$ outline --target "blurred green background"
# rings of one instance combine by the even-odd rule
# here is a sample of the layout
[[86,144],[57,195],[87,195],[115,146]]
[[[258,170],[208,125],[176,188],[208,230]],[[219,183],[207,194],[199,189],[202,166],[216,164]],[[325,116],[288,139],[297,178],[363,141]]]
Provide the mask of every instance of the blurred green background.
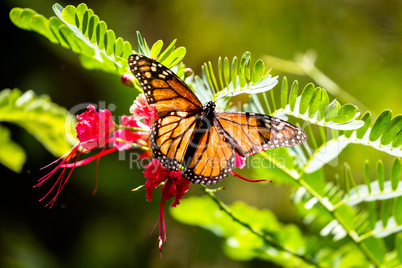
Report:
[[[166,43],[178,38],[177,46],[187,47],[185,63],[200,75],[202,62],[211,61],[215,64],[219,56],[231,58],[250,51],[254,60],[269,55],[292,61],[295,54],[312,49],[318,54],[316,66],[361,103],[376,116],[384,109],[391,109],[394,114],[402,114],[402,0],[379,1],[317,1],[312,0],[294,1],[231,1],[227,0],[169,1],[138,1],[116,0],[112,1],[89,1],[85,2],[117,35],[135,44],[138,29],[150,44],[161,38]],[[129,161],[118,161],[117,153],[102,158],[99,167],[99,186],[96,195],[91,195],[95,185],[96,164],[92,164],[76,169],[53,209],[44,208],[38,201],[46,192],[45,188],[33,189],[36,180],[47,173],[38,170],[55,159],[29,134],[15,126],[6,124],[12,131],[12,139],[22,145],[27,152],[28,159],[21,174],[15,174],[0,165],[1,182],[0,259],[0,267],[224,267],[272,267],[272,265],[258,260],[240,263],[229,259],[221,252],[221,239],[198,228],[182,225],[167,216],[168,240],[160,260],[157,246],[157,232],[148,237],[158,217],[160,195],[156,194],[153,203],[147,203],[144,191],[130,192],[145,181],[140,169],[130,168]],[[51,43],[35,33],[19,29],[10,22],[8,14],[12,7],[28,7],[47,17],[53,16],[52,1],[4,0],[0,2],[2,25],[6,25],[1,44],[2,51],[0,89],[17,87],[24,91],[31,89],[38,94],[49,94],[53,101],[69,109],[78,104],[87,102],[97,104],[101,101],[117,106],[113,114],[119,115],[126,114],[138,92],[122,85],[119,79],[112,75],[83,69],[74,53]],[[281,221],[301,224],[289,201],[287,187],[273,183],[266,185],[248,183],[230,177],[221,183],[227,190],[217,193],[225,203],[242,200],[254,206],[273,210]],[[360,148],[357,153],[352,145],[342,153],[339,163],[347,160],[361,169],[354,170],[360,177],[365,157],[382,157],[387,168],[391,158],[368,148]],[[302,86],[313,80],[309,77],[286,74],[273,70],[273,74],[286,75],[290,81],[297,79]],[[194,184],[187,195],[202,194]],[[58,1],[63,7],[69,4],[78,5],[80,1]],[[254,173],[247,173],[252,179]],[[271,63],[265,62],[269,69]]]

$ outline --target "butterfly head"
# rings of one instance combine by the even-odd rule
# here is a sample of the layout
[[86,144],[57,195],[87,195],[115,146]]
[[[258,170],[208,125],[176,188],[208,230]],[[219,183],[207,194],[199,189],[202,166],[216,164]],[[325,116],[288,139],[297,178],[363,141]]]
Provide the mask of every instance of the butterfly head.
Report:
[[209,119],[211,123],[215,116],[215,110],[216,104],[212,101],[210,101],[204,105],[203,108],[203,115],[204,117]]

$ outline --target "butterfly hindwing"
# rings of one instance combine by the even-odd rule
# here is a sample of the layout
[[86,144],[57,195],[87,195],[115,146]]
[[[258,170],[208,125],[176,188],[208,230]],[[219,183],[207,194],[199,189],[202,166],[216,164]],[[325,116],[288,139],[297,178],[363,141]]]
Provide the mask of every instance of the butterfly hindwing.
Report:
[[133,74],[139,81],[144,90],[145,95],[149,104],[154,104],[159,118],[169,115],[170,113],[178,111],[192,113],[199,113],[202,109],[202,105],[197,97],[181,79],[170,70],[156,61],[147,57],[139,55],[131,55],[128,60],[129,66]]
[[174,114],[158,119],[151,134],[151,146],[156,157],[163,165],[172,170],[177,170],[181,164],[183,168],[183,172],[187,179],[194,183],[213,184],[226,177],[233,168],[235,155],[233,147],[228,143],[220,131],[220,126],[215,126],[204,118],[181,113],[174,113]]

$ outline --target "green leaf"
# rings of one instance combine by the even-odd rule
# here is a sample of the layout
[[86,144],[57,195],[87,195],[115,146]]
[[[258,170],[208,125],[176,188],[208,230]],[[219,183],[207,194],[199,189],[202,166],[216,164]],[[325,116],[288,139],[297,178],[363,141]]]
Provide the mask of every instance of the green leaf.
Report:
[[62,36],[60,32],[60,28],[65,25],[56,17],[51,17],[49,20],[49,27],[51,31],[54,35],[57,41],[53,42],[56,43],[58,43],[65,48],[69,48],[69,46],[65,39]]
[[44,16],[37,14],[38,15],[34,15],[31,19],[31,30],[35,31],[44,36],[48,39],[53,43],[55,43],[58,41],[57,40],[53,34],[49,27],[49,20],[47,20]]
[[204,65],[205,67],[206,72],[209,84],[211,85],[213,91],[217,92],[218,91],[218,87],[216,78],[213,69],[212,64],[211,62],[207,62],[209,63]]
[[247,78],[246,80],[247,74],[247,65],[250,59],[250,52],[245,52],[242,57],[240,61],[240,66],[238,74],[239,82],[239,84],[241,88],[245,87],[247,83]]
[[26,9],[17,8],[13,8],[10,12],[10,18],[13,23],[18,27],[22,29],[29,30],[31,30],[31,24],[30,22],[33,16],[37,14],[34,10],[26,8]]
[[370,172],[370,168],[368,160],[365,161],[364,174],[365,178],[365,182],[368,188],[368,194],[371,194],[371,183]]
[[389,110],[386,110],[382,112],[375,122],[371,130],[369,138],[370,141],[375,141],[380,138],[380,137],[385,130],[388,126],[391,120],[392,114],[393,113]]
[[233,87],[233,88],[237,88],[237,84],[238,76],[237,78],[238,72],[238,60],[236,56],[235,56],[232,61],[231,72],[231,80]]
[[399,182],[401,175],[402,166],[401,165],[401,161],[399,158],[395,158],[395,159],[392,166],[391,173],[391,177],[392,189],[395,191],[398,187]]
[[[61,15],[67,23],[74,25],[77,23],[75,15],[76,9],[74,6],[70,5],[69,5],[64,8],[64,10],[62,7]],[[55,4],[59,6],[57,6],[57,10],[60,10],[61,5]]]
[[399,115],[394,117],[389,125],[385,130],[383,135],[381,137],[381,141],[380,139],[381,144],[386,145],[392,142],[396,137],[402,130],[402,115]]
[[114,50],[113,54],[117,56],[122,57],[124,50],[124,40],[120,37],[116,39],[114,46]]
[[377,177],[379,188],[381,192],[384,190],[384,178],[385,180],[384,172],[384,168],[383,164],[381,160],[378,160],[377,165]]
[[82,33],[85,33],[85,29],[86,27],[85,24],[88,23],[84,21],[84,16],[88,8],[85,3],[82,3],[77,6],[75,16],[76,24]]
[[326,110],[327,110],[325,117],[325,121],[329,121],[327,122],[333,121],[333,119],[338,117],[341,106],[338,102],[334,99],[328,106]]
[[323,95],[322,92],[323,91],[322,89],[317,87],[314,92],[311,102],[308,109],[308,116],[309,118],[313,118],[316,114],[320,108]]
[[[97,27],[100,21],[99,17],[96,15],[94,15],[89,19],[88,34],[87,36],[88,38],[92,44],[96,44],[97,40],[97,36],[96,33]],[[131,50],[130,53],[131,55]]]
[[402,233],[400,233],[396,235],[395,242],[395,246],[397,251],[398,257],[401,263],[402,263]]
[[355,117],[358,112],[358,110],[356,106],[351,104],[346,104],[341,107],[337,116],[338,117],[333,118],[332,122],[333,121],[335,123],[342,123],[347,122],[355,118]]
[[6,128],[0,125],[0,163],[12,170],[16,172],[20,173],[24,164],[26,160],[26,156],[25,152],[21,146],[10,139],[11,135],[9,129]]
[[223,71],[223,64],[222,59],[220,56],[218,59],[218,73],[220,85],[220,90],[224,88],[225,86],[224,87]]
[[157,40],[159,41],[155,42],[151,49],[151,53],[150,54],[151,58],[157,58],[157,57],[159,54],[163,46],[163,41],[161,40]]
[[289,102],[291,111],[294,111],[298,94],[298,89],[299,85],[297,80],[295,80],[292,85],[290,93],[290,97]]
[[308,108],[309,108],[310,103],[315,91],[315,88],[313,84],[312,83],[308,83],[303,90],[300,101],[299,112],[300,114],[304,114],[306,113]]
[[377,215],[377,211],[376,202],[370,202],[368,203],[369,207],[368,214],[369,227],[372,231],[374,229],[376,225]]
[[89,39],[90,30],[92,30],[94,29],[90,27],[90,20],[94,15],[94,14],[93,10],[89,9],[86,9],[84,15],[83,13],[82,22],[82,30],[81,30],[85,37],[86,37]]
[[317,116],[317,120],[320,121],[325,118],[326,110],[329,104],[329,98],[327,93],[324,89],[320,89],[321,97],[319,108]]
[[391,201],[390,199],[386,199],[382,202],[381,211],[381,216],[382,226],[385,227],[386,227],[388,222],[391,210]]
[[246,84],[251,80],[251,59],[250,54],[246,59],[244,68],[245,72],[245,76]]
[[400,132],[395,139],[392,144],[392,147],[398,147],[402,145],[402,132]]
[[386,249],[383,240],[372,237],[370,237],[362,241],[362,245],[366,250],[371,257],[375,260],[377,264],[383,264],[386,251]]
[[225,87],[229,87],[230,79],[230,68],[229,61],[227,57],[225,57],[224,62],[223,72],[225,84]]
[[252,77],[252,82],[255,83],[259,82],[262,79],[265,72],[265,67],[264,62],[260,59],[256,61],[253,68]]
[[342,221],[342,226],[346,226],[349,229],[355,229],[355,225],[354,218],[355,213],[351,207],[344,205],[342,205],[335,209],[334,212],[337,216],[338,219]]
[[345,172],[344,179],[345,177],[344,182],[345,186],[344,189],[346,194],[348,194],[350,189],[350,183],[348,183],[352,180],[351,175],[350,167],[346,162],[344,165],[344,174]]
[[[171,66],[168,66],[164,63],[165,61],[174,50],[175,48],[175,44],[177,40],[175,38],[169,45],[157,58],[158,61],[163,64],[169,68]],[[140,34],[138,31],[138,35]],[[142,42],[144,42],[143,40]],[[146,55],[145,53],[144,55]],[[140,45],[140,42],[139,43]]]
[[100,21],[97,26],[96,31],[96,38],[98,47],[100,50],[105,51],[105,46],[107,42],[105,39],[106,39],[107,26],[106,22],[102,21]]
[[111,30],[107,30],[105,36],[105,50],[107,55],[112,56],[114,53],[114,46],[116,39],[116,37],[113,31]]
[[370,112],[366,112],[362,117],[360,120],[364,122],[364,125],[360,128],[356,130],[356,136],[358,139],[362,139],[366,133],[368,129],[371,122],[371,114]]
[[36,96],[32,91],[28,91],[23,94],[17,89],[5,89],[0,92],[0,121],[12,123],[16,124],[25,129],[39,141],[52,153],[57,156],[62,156],[71,149],[71,145],[66,139],[76,142],[73,132],[75,124],[75,120],[72,116],[68,114],[67,110],[51,102],[47,95]]
[[288,93],[289,89],[288,86],[288,82],[286,76],[284,76],[282,81],[281,92],[281,107],[284,109],[286,107],[288,98]]
[[393,215],[395,219],[395,221],[398,225],[402,225],[402,212],[401,214],[402,208],[402,196],[398,196],[398,197],[394,199]]

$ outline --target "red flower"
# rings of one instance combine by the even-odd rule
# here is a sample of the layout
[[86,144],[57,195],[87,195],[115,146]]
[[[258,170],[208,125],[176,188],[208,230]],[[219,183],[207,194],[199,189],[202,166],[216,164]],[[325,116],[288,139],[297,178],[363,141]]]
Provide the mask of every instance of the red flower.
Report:
[[[154,231],[159,222],[159,235],[158,239],[159,243],[159,250],[161,253],[162,244],[167,241],[166,236],[166,228],[164,218],[164,208],[166,200],[173,198],[175,198],[174,203],[170,206],[175,207],[180,204],[180,200],[189,189],[190,182],[185,179],[182,175],[180,170],[175,172],[170,170],[166,168],[155,158],[151,163],[145,166],[145,170],[143,173],[147,180],[145,185],[146,187],[146,196],[148,201],[151,202],[152,200],[152,194],[154,189],[164,182],[164,183],[161,189],[162,193],[162,198],[160,204],[160,215],[158,220],[154,228]],[[162,240],[162,233],[164,237]]]
[[246,158],[241,156],[236,153],[235,154],[235,166],[241,169],[244,167],[246,162]]
[[109,138],[111,134],[115,128],[115,123],[113,122],[111,114],[109,110],[102,110],[98,113],[93,105],[89,105],[88,110],[81,114],[76,116],[79,121],[76,126],[77,133],[77,137],[80,141],[80,145],[86,149],[90,150],[94,148],[98,148],[102,147],[107,143]]
[[130,107],[130,111],[134,116],[137,119],[144,119],[144,122],[149,126],[153,120],[157,120],[158,118],[155,107],[154,105],[150,106],[148,103],[144,94],[139,94],[134,102],[134,104]]
[[[99,160],[102,156],[118,150],[126,150],[136,145],[140,148],[145,149],[145,153],[140,156],[140,158],[147,158],[151,157],[152,153],[149,149],[149,134],[150,128],[146,125],[135,119],[134,116],[122,116],[122,125],[119,130],[115,131],[117,125],[113,122],[110,110],[100,110],[98,113],[93,105],[89,105],[87,111],[77,116],[79,121],[76,126],[77,138],[81,141],[75,146],[64,156],[44,168],[56,163],[59,164],[49,173],[45,176],[41,178],[35,186],[36,187],[41,185],[51,177],[58,169],[63,169],[55,183],[48,192],[41,200],[45,198],[57,188],[55,195],[46,206],[50,204],[50,208],[54,204],[55,200],[67,182],[74,168],[88,163],[94,160]],[[88,152],[96,148],[103,148],[100,153],[80,161],[78,160],[82,152]],[[64,176],[67,168],[71,168],[66,178]],[[107,145],[113,143],[114,147],[107,149]],[[81,146],[85,150],[78,151]],[[75,161],[70,163],[75,156]],[[95,192],[97,187],[95,187]]]
[[[80,166],[88,163],[96,159],[99,160],[101,156],[117,150],[117,148],[111,148],[107,149],[106,144],[112,141],[110,137],[115,128],[115,124],[112,119],[111,114],[109,110],[102,110],[98,113],[93,105],[89,105],[87,111],[77,116],[79,121],[76,126],[77,133],[77,137],[81,142],[72,148],[66,155],[58,159],[46,167],[59,162],[59,163],[53,170],[43,177],[39,179],[37,184],[33,187],[37,187],[41,185],[45,182],[60,168],[63,170],[54,184],[44,197],[39,200],[41,201],[47,197],[52,192],[56,189],[56,192],[53,198],[48,202],[46,206],[50,205],[52,207],[58,195],[64,187],[76,166]],[[96,155],[80,161],[78,160],[83,151],[87,152],[92,150],[95,148],[100,148],[104,147],[101,152]],[[71,168],[67,175],[65,179],[66,168]],[[69,162],[76,156],[76,160],[72,163]],[[85,149],[82,151],[77,150],[81,147]]]
[[[114,132],[114,146],[120,151],[129,149],[134,146],[132,145],[136,143],[139,147],[143,147],[149,145],[150,127],[142,123],[138,120],[136,120],[134,116],[128,116],[122,115],[122,127],[130,127],[128,128],[122,128]],[[146,151],[138,158],[142,159],[149,158],[152,156],[152,151],[148,150],[144,150]],[[138,130],[136,132],[135,129],[141,129],[145,131]],[[134,128],[130,130],[129,128]]]
[[127,74],[122,75],[121,80],[122,83],[127,86],[131,87],[134,83],[134,79],[135,79],[133,74],[125,73]]
[[[118,148],[119,151],[126,150],[132,147],[132,143],[137,143],[141,139],[144,143],[149,139],[150,129],[148,126],[135,119],[134,116],[130,116],[122,115],[122,126],[125,127],[136,128],[145,130],[147,131],[133,131],[133,129],[125,128],[121,128],[114,133],[115,140],[113,145]],[[120,139],[124,141],[131,142],[131,143],[122,142],[116,140],[116,138]]]

